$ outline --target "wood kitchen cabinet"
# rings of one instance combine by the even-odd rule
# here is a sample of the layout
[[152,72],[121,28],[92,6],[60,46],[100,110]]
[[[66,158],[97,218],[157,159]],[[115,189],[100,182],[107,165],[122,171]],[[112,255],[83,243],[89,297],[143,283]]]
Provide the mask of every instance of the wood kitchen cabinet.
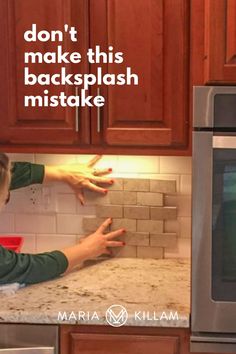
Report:
[[144,327],[132,327],[128,326],[116,328],[107,326],[79,325],[60,325],[60,354],[142,354],[146,353],[151,354],[190,354],[190,329],[178,328]]
[[182,336],[182,332],[174,329],[171,331],[160,329],[127,327],[123,328],[115,328],[104,326],[72,326],[67,325],[61,326],[60,339],[61,337],[60,349],[61,347],[60,354],[90,354],[94,353],[99,354],[140,354],[147,353],[154,354],[158,353],[165,354],[179,354],[181,345]]
[[[190,153],[190,138],[191,130],[189,114],[189,27],[190,4],[189,0],[64,0],[59,2],[55,0],[1,0],[0,5],[2,20],[0,25],[2,65],[0,69],[0,105],[1,113],[0,147],[8,151],[23,151],[42,152],[67,152],[104,153],[185,155]],[[66,51],[81,51],[84,57],[88,48],[98,45],[106,52],[111,44],[115,51],[123,51],[125,61],[121,64],[101,64],[105,72],[114,73],[123,72],[127,66],[139,75],[139,86],[104,86],[91,88],[91,94],[96,96],[98,88],[106,100],[106,106],[99,108],[83,108],[76,110],[72,108],[24,108],[22,97],[30,92],[35,95],[41,93],[46,87],[52,95],[62,91],[62,87],[23,86],[23,54],[25,50],[38,51],[53,51],[54,45],[50,42],[26,43],[23,39],[23,32],[31,27],[32,23],[36,23],[40,29],[63,29],[64,24],[73,25],[79,30],[79,41],[72,44],[66,41],[63,45]],[[96,66],[87,64],[84,60],[82,65],[68,66],[68,71],[85,73],[96,71]],[[59,65],[52,64],[46,66],[31,64],[30,68],[37,73],[47,72],[53,73],[58,71]],[[67,95],[73,94],[74,87],[65,87]]]
[[192,66],[191,70],[193,78],[193,84],[207,85],[236,84],[236,0],[191,0],[191,48]]
[[133,72],[139,74],[139,86],[110,86],[101,88],[108,102],[103,110],[102,134],[97,133],[96,111],[92,110],[92,142],[106,144],[106,146],[122,146],[150,148],[181,149],[186,149],[188,145],[189,122],[188,117],[188,64],[189,58],[188,54],[189,14],[188,1],[182,0],[158,0],[154,1],[120,0],[91,0],[91,30],[90,34],[92,47],[98,44],[105,50],[109,45],[113,45],[116,50],[124,53],[124,63],[103,65],[106,71],[115,73],[124,72],[126,67],[130,66]]
[[[55,108],[47,107],[24,107],[24,95],[43,95],[43,91],[47,89],[51,95],[55,95],[64,90],[63,86],[48,85],[44,86],[37,85],[29,86],[24,85],[24,66],[29,67],[29,71],[34,74],[47,73],[53,74],[59,72],[62,64],[46,64],[24,63],[24,52],[46,52],[55,51],[55,42],[28,42],[24,40],[24,32],[32,28],[34,22],[39,30],[45,29],[49,31],[57,29],[64,30],[64,24],[78,27],[79,23],[84,29],[76,45],[65,36],[63,51],[84,51],[87,45],[87,36],[88,32],[87,23],[87,8],[85,1],[69,0],[1,0],[0,5],[1,20],[0,27],[1,44],[0,93],[1,123],[0,138],[1,144],[7,143],[11,146],[15,144],[37,145],[42,146],[47,144],[57,146],[69,144],[73,145],[89,143],[89,111],[85,108],[79,112],[69,107],[65,108],[59,106]],[[77,70],[81,72],[88,72],[87,63],[73,67],[66,63],[69,73]],[[65,90],[67,94],[73,94],[74,87],[68,85]],[[76,120],[75,113],[80,115],[79,125],[76,130]]]

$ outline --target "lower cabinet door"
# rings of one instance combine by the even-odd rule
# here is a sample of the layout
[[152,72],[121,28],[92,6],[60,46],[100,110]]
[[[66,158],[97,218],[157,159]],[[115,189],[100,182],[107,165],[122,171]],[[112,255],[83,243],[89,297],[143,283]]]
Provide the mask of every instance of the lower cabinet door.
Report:
[[129,335],[101,334],[94,334],[74,333],[70,333],[71,339],[70,343],[71,345],[71,350],[70,354],[146,354],[144,353],[153,354],[179,354],[179,336],[161,336],[149,335],[151,336],[143,335]]

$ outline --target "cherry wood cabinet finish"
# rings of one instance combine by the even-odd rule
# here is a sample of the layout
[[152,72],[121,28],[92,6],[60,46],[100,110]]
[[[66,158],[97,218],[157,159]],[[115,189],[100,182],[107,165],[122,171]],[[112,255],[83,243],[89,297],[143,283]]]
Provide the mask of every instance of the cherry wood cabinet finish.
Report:
[[102,133],[97,132],[96,111],[92,111],[92,138],[94,143],[104,143],[110,146],[150,147],[186,149],[188,145],[189,124],[188,115],[188,92],[189,84],[188,80],[189,62],[188,50],[189,16],[188,0],[162,0],[152,1],[132,0],[128,2],[124,0],[92,0],[90,17],[92,29],[90,33],[92,46],[99,44],[103,50],[107,50],[108,46],[112,44],[115,51],[120,51],[124,53],[124,62],[120,64],[103,64],[105,72],[123,73],[128,65],[132,68],[132,72],[139,74],[139,86],[117,86],[101,87],[101,91],[105,95],[107,102],[106,106],[102,109]]
[[230,84],[228,85],[236,84],[236,2],[233,0],[193,0],[191,3],[191,55],[193,84]]
[[[45,73],[55,74],[64,65],[69,72],[73,71],[69,64],[46,64],[24,63],[24,51],[54,52],[57,45],[62,45],[64,51],[84,51],[87,45],[88,28],[87,17],[87,1],[65,0],[41,0],[37,1],[27,0],[1,0],[0,5],[0,13],[5,15],[1,17],[1,60],[3,64],[0,69],[1,81],[1,111],[5,113],[1,117],[1,129],[0,136],[1,142],[13,144],[48,144],[59,145],[79,143],[89,143],[89,129],[88,109],[84,109],[79,112],[80,116],[79,133],[75,128],[75,109],[68,107],[64,108],[60,106],[56,108],[46,107],[24,107],[24,95],[43,95],[43,91],[47,89],[50,95],[58,95],[59,91],[64,91],[64,86],[42,86],[38,85],[30,86],[24,86],[23,66],[29,67],[29,71],[36,74]],[[64,42],[26,42],[23,37],[24,31],[32,28],[32,23],[36,24],[38,30],[64,30],[64,24],[78,27],[78,22],[83,28],[78,43],[71,42],[66,34]],[[87,66],[78,64],[76,70],[88,72]],[[66,94],[73,94],[74,87],[66,86]]]
[[[151,155],[191,155],[191,127],[189,107],[189,20],[190,4],[189,0],[104,0],[1,0],[0,11],[3,16],[0,24],[1,54],[0,79],[0,125],[0,149],[9,152],[76,153],[83,153]],[[50,95],[57,94],[63,89],[59,86],[33,86],[25,87],[23,83],[23,54],[25,50],[54,51],[56,46],[49,42],[26,43],[23,38],[23,32],[31,27],[32,23],[36,23],[38,29],[62,29],[65,23],[79,29],[79,42],[73,43],[67,39],[63,45],[64,50],[79,51],[85,56],[88,48],[99,44],[106,52],[109,45],[113,45],[115,51],[123,51],[125,60],[123,64],[101,64],[105,72],[122,72],[129,65],[133,72],[139,74],[140,86],[100,87],[101,92],[107,100],[105,107],[99,108],[78,108],[79,128],[76,132],[76,110],[72,108],[24,108],[23,96],[30,93],[34,95],[42,94],[44,89],[48,89]],[[36,73],[54,73],[60,68],[59,64],[44,65],[30,64],[30,70]],[[85,60],[72,68],[68,63],[68,70],[82,73],[95,71],[97,65],[90,65]],[[66,95],[74,94],[74,87],[70,86],[66,88]],[[98,87],[92,87],[91,94],[96,96]]]
[[141,354],[145,353],[156,354],[190,354],[190,329],[180,328],[143,327],[137,327],[127,326],[116,328],[107,326],[81,325],[60,325],[60,354]]
[[60,325],[60,354],[141,354],[145,353],[154,354],[190,354],[190,329],[186,328],[172,328],[150,327],[137,327],[127,326],[116,328],[108,326],[80,325]]

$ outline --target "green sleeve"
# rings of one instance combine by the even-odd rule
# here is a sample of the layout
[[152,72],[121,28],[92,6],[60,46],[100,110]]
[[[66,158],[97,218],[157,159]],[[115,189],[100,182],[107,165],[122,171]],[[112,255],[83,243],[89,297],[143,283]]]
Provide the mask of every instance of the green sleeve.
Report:
[[8,250],[1,246],[0,247],[0,284],[4,284],[17,282],[23,284],[31,284],[38,283],[52,279],[57,277],[66,271],[68,265],[68,261],[65,255],[60,251],[56,250],[51,252],[47,252],[39,254],[32,254],[16,253],[12,251]]
[[20,188],[25,187],[32,184],[40,184],[43,182],[44,176],[44,165],[30,163],[28,162],[14,162],[11,169],[12,177],[11,179],[10,190],[12,190]]

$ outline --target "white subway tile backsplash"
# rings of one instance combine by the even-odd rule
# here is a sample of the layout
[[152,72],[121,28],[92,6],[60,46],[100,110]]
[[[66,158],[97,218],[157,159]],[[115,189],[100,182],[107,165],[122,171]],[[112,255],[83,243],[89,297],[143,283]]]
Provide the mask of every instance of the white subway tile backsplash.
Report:
[[15,214],[9,213],[1,213],[0,216],[0,233],[14,233],[15,229]]
[[104,155],[95,165],[94,167],[98,169],[105,169],[112,168],[112,173],[108,175],[116,174],[114,173],[118,172],[118,156],[114,155]]
[[57,194],[57,202],[56,200],[57,206],[56,206],[58,214],[59,213],[68,213],[75,214],[77,211],[77,203],[76,196],[73,194]]
[[175,248],[165,248],[164,251],[164,258],[190,258],[191,256],[191,239],[189,238],[179,238]]
[[129,173],[136,173],[140,174],[141,173],[145,174],[152,173],[159,173],[159,157],[155,156],[119,156],[118,159],[118,170],[120,174],[120,172]]
[[185,174],[180,176],[180,193],[184,195],[191,195],[192,191],[192,175],[188,174],[189,175],[186,175]]
[[77,155],[63,154],[35,154],[35,162],[39,164],[50,165],[58,165],[63,164],[67,165],[69,164],[73,164],[77,163]]
[[170,173],[179,174],[191,174],[191,159],[190,157],[186,157],[166,156],[161,156],[160,159],[160,173],[164,173],[166,174]]
[[[111,176],[119,180],[112,186],[106,186],[110,190],[106,196],[92,192],[85,192],[85,207],[81,205],[73,190],[68,185],[61,183],[48,183],[44,190],[41,185],[34,186],[35,190],[32,202],[32,191],[28,188],[11,192],[10,203],[5,207],[4,211],[0,216],[0,233],[21,234],[27,236],[23,250],[30,253],[47,251],[57,248],[62,248],[73,244],[86,234],[92,232],[84,232],[82,226],[83,216],[96,218],[96,208],[106,205],[122,207],[125,219],[123,223],[117,213],[111,229],[125,228],[134,234],[126,237],[127,245],[117,251],[120,257],[133,257],[137,256],[163,258],[163,251],[165,257],[189,257],[190,247],[191,225],[191,157],[147,156],[119,156],[105,155],[94,167],[103,169],[112,168]],[[51,165],[85,163],[91,160],[95,155],[35,154],[10,154],[11,160],[33,162]],[[135,216],[140,215],[141,207],[150,209],[150,205],[160,205],[166,207],[177,207],[177,220],[167,220],[155,225]],[[170,188],[161,191],[166,194],[163,200],[163,194],[156,192],[155,199],[148,187],[150,179],[176,181],[176,194],[171,183],[163,184],[164,188]],[[146,232],[147,228],[153,233],[176,234],[171,240],[160,237],[155,239],[152,234],[152,248],[149,242],[150,234]],[[123,191],[124,178],[127,188],[136,189],[136,191]],[[167,246],[174,244],[176,239],[176,246],[171,248]],[[126,179],[136,179],[132,182]],[[143,234],[137,232],[137,227]],[[92,223],[88,219],[88,224]],[[137,206],[140,210],[136,211]]]
[[21,161],[34,163],[35,161],[35,154],[25,154],[15,153],[11,153],[7,155],[9,156],[7,157],[9,157],[11,161]]
[[70,235],[64,234],[66,235],[48,234],[39,234],[41,235],[36,235],[36,247],[37,253],[51,251],[56,250],[60,250],[67,247],[75,245],[77,243],[77,239],[76,235]]
[[183,238],[191,238],[191,218],[189,217],[181,217],[179,218],[180,226],[180,237]]
[[176,206],[177,208],[177,213],[178,217],[182,216],[187,217],[185,216],[190,217],[191,215],[191,196],[189,195],[181,195],[177,194],[179,195],[166,195],[164,199],[165,199],[165,202],[164,202],[166,206]]
[[77,209],[76,213],[79,215],[85,216],[88,215],[95,216],[96,214],[96,207],[94,206],[90,206],[84,205],[83,207],[77,199]]
[[36,235],[34,234],[28,234],[24,233],[24,241],[23,246],[21,252],[24,253],[35,253],[37,252],[36,245]]
[[76,214],[57,214],[56,218],[57,220],[57,233],[62,234],[79,234],[83,233],[82,224],[82,218],[80,215]]
[[56,231],[56,214],[24,214],[19,213],[15,214],[15,230],[16,232],[27,233],[36,233],[34,232],[41,233],[55,233]]
[[165,220],[164,223],[164,232],[171,233],[175,233],[179,235],[180,231],[180,224],[178,219],[176,220]]

